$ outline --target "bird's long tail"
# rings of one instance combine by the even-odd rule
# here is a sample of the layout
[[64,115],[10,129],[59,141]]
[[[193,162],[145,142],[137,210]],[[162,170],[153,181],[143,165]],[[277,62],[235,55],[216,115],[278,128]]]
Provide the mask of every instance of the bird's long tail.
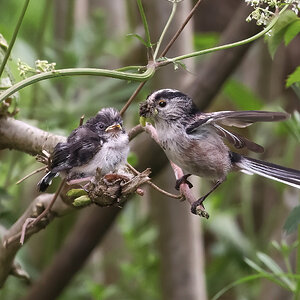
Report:
[[252,175],[255,174],[289,185],[300,189],[300,171],[294,169],[288,168],[271,163],[251,158],[232,152],[231,153],[231,158],[233,165],[237,166],[242,172]]
[[38,183],[38,189],[40,192],[44,192],[49,186],[51,184],[52,180],[57,174],[58,173],[54,173],[50,171],[50,172],[47,173]]

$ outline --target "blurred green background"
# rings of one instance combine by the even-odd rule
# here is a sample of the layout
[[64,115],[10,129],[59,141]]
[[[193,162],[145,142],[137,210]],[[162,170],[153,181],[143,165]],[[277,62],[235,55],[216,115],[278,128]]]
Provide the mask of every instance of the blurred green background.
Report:
[[[206,201],[206,209],[210,214],[210,219],[206,220],[190,216],[188,204],[163,199],[147,190],[145,198],[135,197],[122,210],[115,224],[81,270],[77,273],[58,299],[205,299],[209,299],[227,285],[255,273],[260,266],[272,273],[272,267],[279,265],[283,272],[296,272],[296,233],[287,234],[283,227],[292,209],[299,204],[299,194],[297,190],[266,179],[238,174],[231,174],[224,185]],[[64,0],[31,0],[8,64],[15,81],[21,80],[17,68],[18,59],[32,66],[37,59],[45,59],[56,64],[56,68],[94,67],[111,69],[128,65],[147,65],[145,47],[128,33],[144,34],[135,1],[129,0]],[[268,124],[258,124],[242,132],[266,148],[265,153],[256,157],[300,170],[299,154],[300,122],[299,112],[300,100],[294,90],[285,88],[285,79],[300,63],[299,52],[300,42],[299,35],[286,47],[280,46],[273,61],[263,40],[258,41],[249,49],[236,68],[228,76],[218,93],[209,103],[206,111],[223,110],[286,110],[294,116],[287,122]],[[98,77],[82,76],[47,80],[21,90],[15,100],[20,111],[15,117],[47,131],[67,136],[78,124],[83,113],[87,119],[103,107],[112,106],[121,109],[136,87],[137,83]],[[18,218],[37,194],[36,184],[41,176],[36,175],[16,187],[16,181],[40,166],[33,157],[17,151],[1,150],[0,155],[0,224],[9,228]],[[78,211],[62,218],[58,218],[43,231],[32,237],[18,254],[17,259],[35,281],[52,261],[82,211]],[[218,44],[227,25],[234,20],[236,11],[243,1],[220,1],[214,0],[201,4],[188,32],[191,50],[208,48]],[[170,66],[166,72],[157,72],[128,110],[125,117],[125,126],[129,129],[138,123],[138,105],[153,89],[163,87],[177,88],[172,76],[179,77],[181,81],[193,81],[211,57],[204,56],[193,60],[193,66],[176,71]],[[219,299],[292,299],[292,293],[270,280],[260,278],[235,286]],[[180,271],[189,252],[169,260],[172,265],[166,266],[166,261],[181,249],[201,252],[192,254],[201,260],[190,264],[207,284],[203,295],[171,294],[170,290],[183,290],[184,281],[195,281],[182,274],[182,286],[172,283],[172,272]],[[21,11],[23,0],[0,1],[0,32],[9,43]],[[144,3],[150,26],[150,33],[155,38],[163,28],[156,24],[165,23],[172,7],[170,2],[162,0]],[[0,299],[18,300],[32,288],[11,275],[0,293]],[[172,189],[175,179],[164,168],[159,176],[158,185]],[[171,228],[172,224],[182,222],[182,231],[178,233],[178,243],[172,243],[170,247],[163,247],[175,230]],[[185,1],[179,4],[178,15],[184,19],[193,1]],[[160,207],[165,202],[180,208],[173,214],[161,214]],[[200,187],[193,190],[197,196],[209,189],[209,183],[203,179]],[[188,244],[180,243],[182,235],[191,240]],[[185,227],[184,218],[192,219],[190,227]],[[181,22],[175,19],[172,30],[178,28]],[[175,56],[181,54],[174,44]],[[215,76],[217,68],[207,76]],[[198,228],[192,235],[189,228]],[[298,214],[292,224],[298,224]],[[261,256],[256,253],[265,253],[268,258]],[[136,163],[144,158],[135,157]],[[287,281],[297,280],[286,276]],[[252,261],[246,263],[245,256]],[[50,190],[55,191],[55,183]]]

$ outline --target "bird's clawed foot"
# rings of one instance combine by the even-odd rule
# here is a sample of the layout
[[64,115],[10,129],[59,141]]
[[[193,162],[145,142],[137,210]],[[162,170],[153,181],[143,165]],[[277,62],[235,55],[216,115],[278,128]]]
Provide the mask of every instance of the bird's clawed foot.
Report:
[[193,187],[192,183],[186,179],[188,178],[188,177],[192,175],[193,174],[187,174],[185,175],[184,175],[180,178],[177,180],[176,179],[175,189],[178,190],[180,189],[180,185],[183,184],[187,184],[190,189]]
[[197,215],[198,206],[200,209],[201,207],[203,211],[205,209],[203,203],[206,198],[205,196],[198,199],[198,200],[192,203],[191,207],[191,211],[192,213]]
[[191,212],[196,215],[198,215],[207,219],[209,218],[209,215],[205,210],[203,203],[206,198],[206,196],[203,196],[196,201],[192,203],[191,208]]

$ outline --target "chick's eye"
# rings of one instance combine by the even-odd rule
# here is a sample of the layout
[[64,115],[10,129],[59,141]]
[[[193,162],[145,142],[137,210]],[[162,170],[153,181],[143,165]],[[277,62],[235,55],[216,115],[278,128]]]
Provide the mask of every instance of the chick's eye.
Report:
[[160,107],[165,107],[167,104],[165,100],[160,100],[158,104],[159,104]]
[[104,129],[104,125],[102,124],[100,124],[98,125],[100,129]]

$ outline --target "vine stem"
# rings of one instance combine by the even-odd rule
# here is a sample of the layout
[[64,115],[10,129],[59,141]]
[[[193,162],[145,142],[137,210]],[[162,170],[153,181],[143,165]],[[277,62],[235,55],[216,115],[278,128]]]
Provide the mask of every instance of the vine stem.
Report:
[[256,40],[261,37],[272,29],[276,23],[281,13],[282,14],[288,7],[289,6],[285,6],[280,12],[279,14],[274,17],[266,28],[252,37],[236,42],[215,47],[198,51],[168,59],[164,61],[159,62],[158,65],[159,67],[185,59],[210,53],[235,47],[244,45],[253,41]]
[[162,42],[167,31],[174,17],[177,7],[177,3],[178,2],[174,1],[172,6],[172,10],[167,22],[161,34],[156,47],[155,50],[153,57],[154,61],[156,60],[158,53],[159,50]]
[[7,62],[14,44],[20,28],[26,12],[30,0],[26,0],[24,5],[20,16],[18,20],[18,22],[14,31],[12,39],[5,54],[3,61],[0,67],[0,77],[1,77]]
[[145,81],[152,77],[155,71],[154,66],[149,66],[145,72],[141,74],[122,72],[117,70],[113,70],[90,68],[61,69],[42,73],[34,75],[19,82],[15,84],[0,95],[0,103],[13,94],[23,88],[32,84],[46,79],[67,76],[73,76],[84,75],[99,76],[108,77],[126,80],[139,81]]
[[[159,57],[161,57],[165,55],[176,40],[194,14],[197,8],[201,2],[203,0],[198,0],[198,1],[193,8],[184,22],[164,49]],[[130,105],[135,98],[143,87],[147,81],[143,81],[138,87],[132,95],[128,100],[120,112],[121,116],[123,116],[123,115]],[[144,26],[146,31],[148,27],[146,20]],[[172,22],[171,21],[171,17],[170,15],[169,20],[171,22],[168,22],[165,28],[167,27],[168,23]],[[157,52],[156,55],[157,55],[159,49],[157,48],[156,47]],[[167,30],[164,30],[162,34],[165,34],[163,33]],[[155,68],[158,66],[156,64]],[[156,46],[159,47],[159,45]],[[146,35],[147,37],[147,32]]]

